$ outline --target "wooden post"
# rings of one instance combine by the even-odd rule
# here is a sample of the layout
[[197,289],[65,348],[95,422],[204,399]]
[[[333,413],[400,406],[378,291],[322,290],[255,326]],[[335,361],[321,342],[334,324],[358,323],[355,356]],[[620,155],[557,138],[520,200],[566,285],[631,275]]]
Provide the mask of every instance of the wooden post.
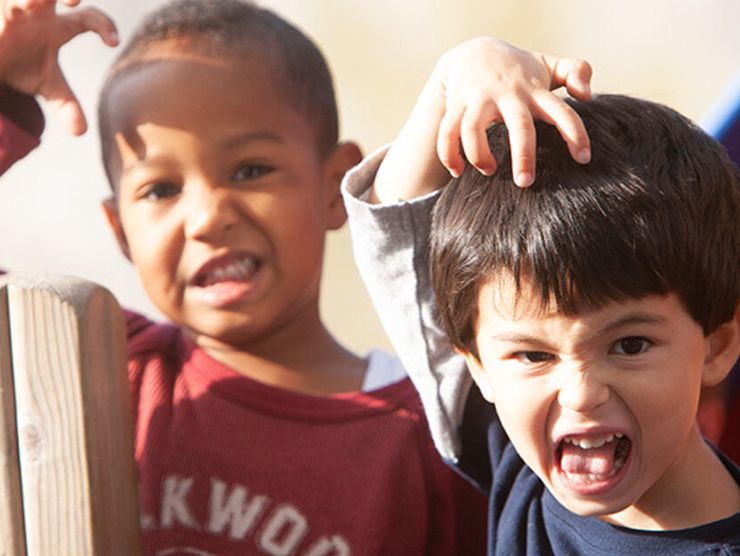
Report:
[[[4,311],[9,329],[15,421],[24,524],[0,522],[0,533],[8,526],[17,546],[6,554],[36,556],[57,555],[132,556],[140,553],[136,474],[133,456],[133,434],[126,368],[126,343],[123,319],[119,306],[111,294],[101,287],[78,279],[63,277],[11,275],[3,278],[6,302]],[[11,416],[4,411],[0,440],[12,448]],[[13,477],[10,473],[7,488],[13,497]],[[7,397],[8,376],[0,376]],[[0,331],[0,349],[4,350]]]
[[23,523],[23,511],[19,469],[13,380],[6,289],[0,284],[0,469],[2,473],[0,477],[0,556],[25,556],[25,533]]

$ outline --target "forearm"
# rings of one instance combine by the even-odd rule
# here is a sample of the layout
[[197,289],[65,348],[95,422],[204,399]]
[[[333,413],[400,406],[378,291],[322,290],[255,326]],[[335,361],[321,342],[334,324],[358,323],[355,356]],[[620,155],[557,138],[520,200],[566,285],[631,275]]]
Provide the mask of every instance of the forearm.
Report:
[[464,359],[453,351],[443,331],[435,319],[434,300],[429,278],[427,252],[431,211],[437,196],[429,195],[415,201],[373,206],[362,199],[373,183],[382,153],[370,158],[347,176],[343,186],[356,260],[361,275],[385,329],[420,394],[437,448],[446,460],[455,461],[459,455],[460,445],[458,431],[465,403],[472,381],[465,367]]
[[373,204],[384,203],[392,203],[402,200],[410,200],[427,194],[443,186],[451,177],[449,172],[440,161],[436,148],[436,144],[440,122],[444,113],[443,93],[435,70],[422,91],[412,112],[387,153],[376,175],[368,200]]

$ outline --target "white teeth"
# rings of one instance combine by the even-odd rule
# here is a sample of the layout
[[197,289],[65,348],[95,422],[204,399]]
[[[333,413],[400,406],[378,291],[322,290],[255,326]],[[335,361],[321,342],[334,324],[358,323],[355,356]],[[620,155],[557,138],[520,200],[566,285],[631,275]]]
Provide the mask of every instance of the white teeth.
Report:
[[213,269],[209,274],[206,280],[207,283],[211,283],[226,280],[242,280],[248,278],[254,271],[256,267],[256,263],[251,258],[247,258],[240,261],[236,261],[225,266]]
[[624,436],[620,433],[615,434],[609,434],[590,438],[582,437],[581,438],[575,437],[566,437],[564,441],[585,450],[594,448],[598,448],[612,441],[616,438],[618,439]]

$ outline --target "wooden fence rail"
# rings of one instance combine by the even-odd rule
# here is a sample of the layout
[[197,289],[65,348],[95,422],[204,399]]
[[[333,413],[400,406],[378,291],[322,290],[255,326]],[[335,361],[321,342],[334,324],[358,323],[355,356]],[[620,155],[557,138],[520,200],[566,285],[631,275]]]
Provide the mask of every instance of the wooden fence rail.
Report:
[[0,277],[0,487],[0,556],[41,556],[54,555],[135,556],[140,553],[136,477],[133,453],[130,399],[126,373],[126,344],[123,318],[117,302],[108,291],[92,283],[67,277],[7,275]]

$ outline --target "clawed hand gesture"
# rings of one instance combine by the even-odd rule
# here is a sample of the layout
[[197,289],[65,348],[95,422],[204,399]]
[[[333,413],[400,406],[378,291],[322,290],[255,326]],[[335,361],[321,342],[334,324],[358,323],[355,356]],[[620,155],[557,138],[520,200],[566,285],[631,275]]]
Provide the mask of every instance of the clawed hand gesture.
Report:
[[581,100],[590,98],[591,67],[586,61],[570,58],[564,58],[527,52],[502,41],[491,38],[477,38],[462,44],[443,56],[437,66],[439,93],[444,100],[444,113],[440,123],[437,139],[437,153],[441,162],[455,176],[461,173],[464,165],[460,147],[471,164],[488,176],[496,170],[496,163],[488,146],[486,131],[494,122],[503,122],[507,127],[512,155],[512,173],[518,186],[527,187],[534,181],[536,142],[534,119],[540,119],[555,126],[567,144],[572,157],[578,162],[587,163],[590,159],[589,138],[580,118],[573,109],[552,91],[564,85],[570,95]]
[[[92,32],[100,36],[105,45],[112,46],[118,45],[118,37],[114,23],[106,14],[95,8],[89,7],[72,10],[62,14],[56,12],[56,0],[0,0],[0,82],[26,94],[38,95],[44,98],[57,118],[70,133],[77,135],[84,133],[88,126],[80,104],[69,85],[61,69],[58,59],[59,49],[74,37],[87,32]],[[61,4],[71,7],[77,6],[80,0],[58,0]]]

